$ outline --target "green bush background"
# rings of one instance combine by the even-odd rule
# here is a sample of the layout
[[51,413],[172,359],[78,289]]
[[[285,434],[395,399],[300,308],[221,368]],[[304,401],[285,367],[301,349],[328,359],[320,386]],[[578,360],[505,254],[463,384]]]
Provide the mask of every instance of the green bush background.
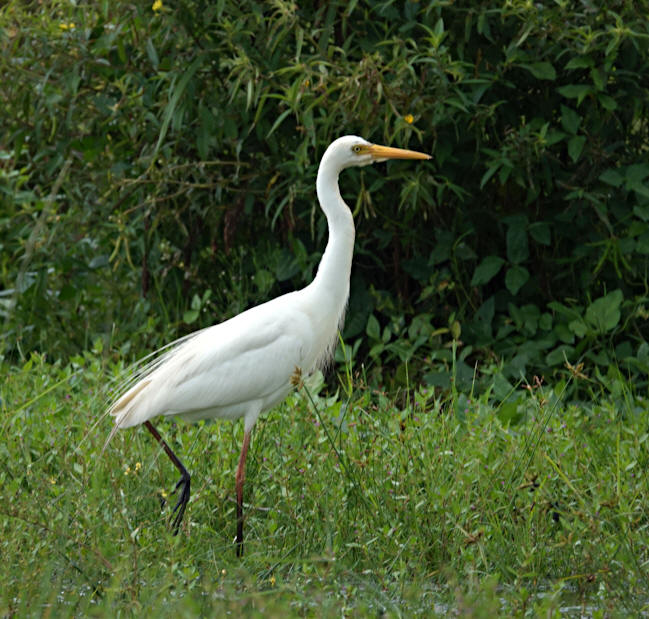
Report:
[[344,133],[432,153],[431,163],[415,165],[396,162],[345,172],[341,185],[358,227],[350,306],[344,334],[348,355],[363,360],[372,381],[398,385],[415,378],[431,385],[448,387],[455,339],[457,381],[471,382],[476,362],[498,360],[506,378],[563,372],[564,364],[581,362],[603,380],[612,364],[623,368],[638,387],[646,386],[649,358],[647,342],[649,227],[649,30],[646,2],[560,3],[386,2],[246,3],[165,0],[156,10],[147,2],[48,3],[8,2],[0,11],[0,249],[1,350],[12,360],[36,350],[64,359],[103,337],[108,349],[134,355],[310,281],[326,241],[326,223],[317,206],[314,183],[319,158],[330,141]]

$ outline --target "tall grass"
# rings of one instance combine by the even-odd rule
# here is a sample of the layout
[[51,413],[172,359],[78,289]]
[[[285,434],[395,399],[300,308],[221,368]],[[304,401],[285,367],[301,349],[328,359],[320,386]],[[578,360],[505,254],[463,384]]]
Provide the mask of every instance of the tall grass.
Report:
[[616,394],[602,394],[590,403],[565,403],[560,387],[530,386],[514,413],[488,397],[456,392],[446,398],[419,388],[399,399],[366,387],[358,377],[347,376],[345,395],[325,396],[318,376],[311,378],[284,403],[257,424],[250,452],[246,491],[246,553],[242,560],[235,559],[234,473],[242,434],[241,425],[160,423],[160,428],[193,474],[193,495],[179,536],[172,536],[168,523],[176,472],[148,435],[136,429],[120,432],[101,458],[100,452],[111,421],[102,418],[106,377],[120,368],[106,365],[99,354],[89,353],[64,367],[34,355],[24,367],[3,367],[1,389],[0,485],[1,566],[0,613],[7,616],[151,614],[182,616],[228,612],[258,615],[432,615],[454,610],[468,616],[527,615],[587,607],[589,614],[641,611],[646,606],[647,574],[647,404],[620,381]]

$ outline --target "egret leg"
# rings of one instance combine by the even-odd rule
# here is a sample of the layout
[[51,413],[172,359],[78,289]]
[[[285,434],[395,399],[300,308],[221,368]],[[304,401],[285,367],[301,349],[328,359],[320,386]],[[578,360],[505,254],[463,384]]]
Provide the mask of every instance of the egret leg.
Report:
[[240,457],[236,473],[236,487],[237,509],[237,532],[236,537],[237,549],[236,553],[238,558],[243,555],[243,487],[245,479],[245,467],[247,454],[251,436],[250,431],[245,431]]
[[154,437],[162,447],[172,462],[181,473],[181,477],[176,486],[174,492],[180,490],[178,500],[174,508],[172,513],[175,514],[172,524],[174,531],[174,535],[177,535],[190,497],[190,476],[183,464],[167,444],[152,424],[147,420],[144,425]]

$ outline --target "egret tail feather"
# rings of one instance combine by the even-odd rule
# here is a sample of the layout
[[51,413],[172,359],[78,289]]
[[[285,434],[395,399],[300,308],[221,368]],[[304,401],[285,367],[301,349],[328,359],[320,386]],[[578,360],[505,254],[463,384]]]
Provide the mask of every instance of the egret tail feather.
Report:
[[116,423],[111,430],[106,440],[100,453],[100,457],[103,456],[104,452],[106,449],[108,445],[115,435],[119,429],[119,427]]

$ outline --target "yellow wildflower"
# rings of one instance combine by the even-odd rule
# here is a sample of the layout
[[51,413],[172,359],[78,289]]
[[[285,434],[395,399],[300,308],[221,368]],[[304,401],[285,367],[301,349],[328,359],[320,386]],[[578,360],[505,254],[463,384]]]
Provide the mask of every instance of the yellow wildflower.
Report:
[[71,22],[69,23],[63,23],[59,24],[59,28],[64,31],[69,30],[71,30],[75,28],[75,23]]
[[162,0],[155,0],[152,5],[152,10],[155,12],[157,12],[161,10],[163,6]]
[[414,122],[414,118],[412,114],[408,114],[404,116],[404,119],[406,123],[411,124]]

